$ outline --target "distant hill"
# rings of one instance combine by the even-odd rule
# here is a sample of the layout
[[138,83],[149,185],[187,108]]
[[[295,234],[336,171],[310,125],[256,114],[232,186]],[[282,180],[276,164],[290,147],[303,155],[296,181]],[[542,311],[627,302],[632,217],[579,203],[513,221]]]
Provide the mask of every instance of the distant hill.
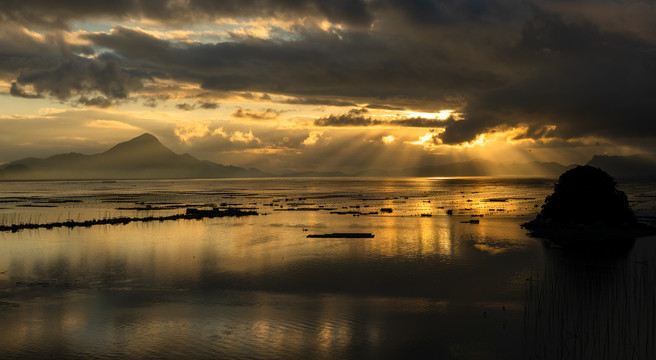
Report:
[[296,172],[294,171],[286,171],[278,176],[285,177],[346,177],[357,176],[355,175],[351,175],[338,171],[329,172],[313,171]]
[[[473,160],[429,166],[407,168],[402,170],[370,169],[351,174],[347,174],[339,171],[325,172],[310,171],[300,172],[287,171],[280,174],[266,173],[254,168],[244,168],[222,165],[207,161],[201,161],[188,154],[176,154],[165,146],[152,134],[143,134],[131,140],[118,144],[106,151],[98,154],[88,155],[77,153],[58,154],[44,159],[36,158],[26,158],[0,166],[0,179],[10,180],[15,179],[27,180],[36,179],[128,179],[262,177],[274,176],[293,177],[439,177],[466,176],[501,176],[557,178],[561,174],[576,165],[564,165],[554,162],[543,162],[501,163],[485,160]],[[596,155],[586,164],[602,169],[615,177],[656,176],[656,154],[644,154],[643,155],[619,156]]]
[[617,155],[613,156],[605,155],[596,155],[586,164],[588,165],[600,168],[614,177],[637,177],[656,176],[656,154],[637,154],[639,155],[621,156]]
[[540,177],[555,178],[565,171],[576,165],[565,166],[554,162],[538,162],[538,161],[518,163],[501,163],[485,160],[468,160],[470,161],[456,162],[431,166],[408,168],[401,170],[368,170],[357,173],[358,176],[397,176],[420,177],[441,177],[464,176],[507,176],[530,177]]
[[538,162],[538,161],[519,163],[498,163],[486,160],[469,160],[471,161],[458,162],[435,166],[422,167],[403,170],[411,176],[516,176],[539,177],[557,177],[563,172],[572,167],[563,165],[553,162]]
[[485,160],[474,160],[399,170],[377,169],[363,171],[353,174],[349,174],[338,171],[327,172],[309,171],[301,172],[287,171],[280,174],[268,174],[254,168],[247,169],[233,166],[226,166],[207,161],[201,161],[188,154],[177,154],[166,147],[154,136],[146,133],[128,141],[116,145],[103,153],[88,155],[77,153],[58,154],[44,159],[38,158],[27,158],[9,163],[0,168],[0,179],[10,180],[55,179],[129,179],[186,178],[266,177],[271,176],[296,177],[399,177],[502,176],[537,177],[557,177],[571,167],[552,162],[499,163]]
[[100,154],[86,155],[78,153],[59,154],[44,159],[28,158],[12,162],[4,166],[0,175],[6,179],[137,179],[160,178],[210,178],[233,177],[259,177],[271,176],[255,168],[248,169],[232,166],[226,166],[207,161],[201,161],[188,154],[178,155],[163,145],[156,137],[147,133],[117,145]]

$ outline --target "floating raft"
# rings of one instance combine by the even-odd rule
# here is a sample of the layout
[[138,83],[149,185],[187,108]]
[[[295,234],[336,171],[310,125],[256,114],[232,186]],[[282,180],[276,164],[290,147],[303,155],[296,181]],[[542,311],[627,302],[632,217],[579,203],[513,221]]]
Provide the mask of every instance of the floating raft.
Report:
[[477,224],[478,224],[481,222],[477,219],[474,220],[462,221],[460,222],[462,223]]
[[374,238],[374,235],[370,233],[330,233],[328,234],[313,234],[307,235],[307,238]]
[[217,208],[209,210],[203,210],[188,208],[184,214],[180,214],[167,216],[154,216],[138,218],[125,217],[102,219],[96,219],[84,221],[75,221],[71,220],[60,222],[37,224],[17,224],[0,226],[0,231],[8,231],[15,232],[25,229],[38,229],[43,228],[48,229],[64,227],[68,228],[83,227],[88,227],[96,225],[106,225],[127,224],[133,222],[142,222],[165,221],[178,220],[182,219],[197,220],[208,218],[223,217],[230,216],[237,217],[254,215],[258,215],[257,211],[232,208],[223,209]]
[[379,213],[375,211],[371,212],[350,211],[331,211],[330,214],[347,215],[352,215],[356,216],[363,215],[376,215]]

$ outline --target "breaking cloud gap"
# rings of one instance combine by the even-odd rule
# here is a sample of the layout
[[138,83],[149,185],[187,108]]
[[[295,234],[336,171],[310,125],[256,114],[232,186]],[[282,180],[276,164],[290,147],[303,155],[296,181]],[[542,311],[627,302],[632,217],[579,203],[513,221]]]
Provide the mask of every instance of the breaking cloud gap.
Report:
[[520,41],[505,53],[517,64],[518,69],[531,66],[535,69],[522,79],[507,85],[471,96],[463,111],[464,120],[450,124],[439,137],[446,144],[458,144],[476,139],[480,135],[501,128],[528,126],[527,138],[537,139],[548,136],[566,140],[587,137],[596,137],[608,139],[650,137],[656,136],[656,104],[652,99],[656,98],[656,84],[652,80],[656,75],[656,45],[628,35],[608,33],[597,26],[584,22],[569,22],[558,16],[538,11],[533,21],[525,23]]
[[375,119],[366,115],[369,111],[364,108],[357,108],[349,111],[348,113],[339,115],[330,115],[326,117],[319,118],[314,121],[314,126],[329,127],[357,127],[380,126],[406,127],[427,128],[443,128],[451,125],[457,121],[451,116],[445,120],[428,119],[420,117],[408,118],[400,118],[388,120]]
[[[199,86],[207,91],[268,93],[287,96],[286,105],[358,106],[364,104],[380,109],[450,108],[464,115],[462,121],[417,118],[382,120],[357,112],[315,119],[315,126],[397,126],[446,128],[439,136],[444,144],[458,144],[477,139],[481,134],[523,126],[528,128],[524,138],[550,137],[567,140],[589,136],[608,139],[654,137],[656,133],[656,47],[653,22],[637,16],[634,24],[624,25],[611,15],[633,14],[619,7],[596,7],[588,1],[561,2],[546,0],[528,4],[510,0],[494,1],[467,0],[457,2],[413,0],[327,1],[309,0],[183,1],[121,0],[111,3],[100,1],[26,0],[1,2],[0,15],[2,21],[0,74],[10,87],[9,94],[22,98],[50,97],[100,107],[126,100],[145,88],[147,81],[155,78]],[[110,33],[91,33],[81,37],[90,45],[68,44],[54,26],[67,26],[73,19],[153,19],[170,25],[221,17],[282,17],[317,16],[352,25],[331,32],[309,27],[295,29],[294,38],[258,39],[244,36],[213,44],[165,41],[143,31],[117,26]],[[255,119],[273,115],[241,109]],[[635,1],[650,16],[649,2]],[[214,106],[189,103],[194,109]],[[456,98],[455,106],[441,106]],[[589,9],[584,15],[572,9]]]

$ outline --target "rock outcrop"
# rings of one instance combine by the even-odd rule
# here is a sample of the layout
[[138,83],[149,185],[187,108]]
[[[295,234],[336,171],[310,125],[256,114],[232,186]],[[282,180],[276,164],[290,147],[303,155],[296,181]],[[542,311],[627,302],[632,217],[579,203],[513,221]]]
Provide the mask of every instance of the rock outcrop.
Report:
[[562,174],[555,186],[554,193],[547,197],[541,211],[534,220],[522,225],[538,236],[561,238],[565,237],[574,238],[587,238],[592,239],[633,237],[655,233],[655,229],[639,223],[629,205],[626,194],[618,189],[615,181],[609,174],[598,168],[585,165],[571,169]]

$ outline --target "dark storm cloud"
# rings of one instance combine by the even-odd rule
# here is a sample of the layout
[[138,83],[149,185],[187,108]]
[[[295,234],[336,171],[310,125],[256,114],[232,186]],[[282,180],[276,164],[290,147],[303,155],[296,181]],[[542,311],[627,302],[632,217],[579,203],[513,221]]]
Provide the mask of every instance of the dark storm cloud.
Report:
[[192,0],[186,1],[164,0],[117,0],[113,1],[95,0],[5,0],[0,5],[0,14],[3,20],[52,26],[66,27],[71,20],[105,17],[105,18],[122,19],[146,18],[167,23],[175,23],[211,20],[220,17],[269,17],[292,18],[302,16],[317,16],[324,17],[334,22],[356,25],[370,25],[375,21],[378,13],[387,11],[401,14],[411,22],[426,24],[446,24],[459,23],[484,19],[505,19],[526,2],[520,1],[469,0],[459,1],[437,0],[244,0]]
[[127,56],[126,59],[132,59],[141,61],[140,66],[147,66],[151,64],[164,64],[169,63],[173,65],[177,60],[171,56],[181,55],[175,50],[186,50],[186,46],[182,45],[177,49],[170,41],[160,39],[146,32],[129,28],[122,26],[115,26],[110,33],[92,33],[82,37],[91,41],[97,46],[112,49],[116,54]]
[[[449,145],[469,141],[484,133],[509,130],[520,125],[528,130],[514,139],[572,139],[592,136],[606,138],[656,136],[656,49],[651,16],[618,22],[606,7],[587,1],[466,0],[462,1],[415,0],[325,1],[313,0],[175,1],[133,0],[106,1],[10,0],[0,3],[0,19],[4,21],[0,35],[0,76],[16,85],[9,91],[16,96],[50,96],[62,100],[83,96],[90,100],[100,96],[115,103],[143,89],[145,79],[164,79],[198,84],[209,92],[284,95],[286,104],[357,106],[382,109],[453,109],[462,114],[462,121],[440,121],[428,119],[396,119],[385,123],[400,126],[447,127],[440,139]],[[170,24],[195,23],[226,16],[295,19],[304,16],[319,16],[348,25],[324,31],[313,25],[297,25],[284,36],[261,39],[233,34],[230,40],[217,43],[199,43],[162,40],[146,32],[116,25],[111,33],[93,33],[85,36],[92,46],[71,45],[55,34],[41,40],[20,30],[22,25],[67,27],[71,21],[100,18],[121,19],[145,18]],[[371,126],[380,121],[362,114],[346,114],[317,119],[318,126]],[[651,12],[649,2],[631,2]],[[27,94],[23,88],[34,89],[35,94]],[[206,108],[200,103],[193,108]]]
[[26,69],[20,73],[16,80],[17,85],[32,85],[39,96],[44,93],[60,100],[66,100],[75,95],[97,92],[110,99],[127,99],[130,93],[143,87],[142,80],[149,77],[140,71],[129,71],[121,68],[115,60],[89,59],[77,56],[72,56],[67,59],[50,67]]
[[389,10],[399,12],[412,22],[429,25],[451,25],[455,24],[507,19],[520,9],[521,9],[526,2],[518,1],[478,0],[448,1],[450,0],[376,0],[371,2],[371,7],[380,10]]
[[412,127],[425,128],[442,128],[452,124],[456,121],[451,117],[444,120],[428,119],[419,117],[411,118],[384,120],[375,119],[365,115],[369,112],[365,108],[351,109],[348,113],[339,115],[331,115],[314,120],[314,126],[347,127],[386,126]]
[[[0,77],[12,82],[10,95],[26,97],[37,97],[50,96],[62,101],[81,95],[92,99],[98,96],[102,96],[108,99],[127,99],[131,93],[142,88],[142,80],[151,78],[137,68],[125,69],[120,66],[117,58],[110,54],[102,54],[96,55],[92,47],[67,43],[65,33],[58,31],[52,31],[41,34],[32,32],[10,23],[0,23]],[[35,94],[28,94],[22,89],[29,85],[34,89]]]
[[[199,83],[204,89],[221,92],[260,92],[289,95],[295,98],[283,101],[290,104],[310,104],[336,106],[354,106],[358,103],[375,103],[400,109],[409,102],[435,104],[465,89],[480,89],[502,84],[505,80],[493,71],[467,67],[451,62],[445,54],[433,59],[420,57],[416,47],[407,39],[389,37],[373,32],[341,30],[329,33],[313,28],[299,29],[293,40],[239,38],[232,41],[213,44],[183,43],[163,40],[142,31],[117,26],[109,33],[95,33],[85,36],[102,55],[94,60],[71,53],[59,54],[51,49],[38,53],[43,62],[21,70],[15,79],[20,84],[33,84],[37,90],[62,100],[79,93],[97,91],[107,98],[126,98],[130,92],[140,89],[144,78],[154,77]],[[98,16],[107,8],[103,6],[96,7],[86,4],[66,10],[65,2],[34,2],[35,9],[56,4],[63,8],[53,10],[52,14],[63,14],[73,19],[79,10],[82,16]],[[320,2],[321,9],[350,9],[348,14],[368,17],[365,13],[351,10],[364,8],[358,2],[346,1]],[[90,76],[91,81],[81,81],[83,73],[101,74],[100,70],[114,70],[115,79],[106,81],[113,84],[109,89]],[[115,9],[107,9],[107,14],[114,16],[131,13],[140,7],[131,2],[118,2]],[[20,14],[26,8],[21,1],[4,4],[5,16]],[[214,11],[214,5],[193,1],[189,4],[205,11]],[[52,83],[61,81],[64,86],[58,87]]]
[[373,19],[366,2],[362,0],[251,0],[192,0],[186,1],[164,0],[116,0],[112,1],[98,0],[4,0],[0,5],[0,20],[61,27],[66,27],[71,20],[103,17],[108,18],[123,19],[146,18],[163,22],[174,23],[212,20],[218,17],[261,17],[276,16],[280,17],[321,16],[333,21],[359,25],[369,24]]
[[[466,120],[457,122],[447,128],[440,138],[446,143],[459,143],[471,140],[482,133],[519,125],[529,126],[527,137],[537,138],[548,136],[565,139],[593,136],[608,138],[656,136],[656,81],[656,45],[626,35],[603,32],[598,26],[584,22],[567,22],[559,16],[538,12],[534,18],[525,25],[520,42],[505,54],[510,61],[515,61],[519,69],[533,67],[528,76],[521,81],[472,97],[464,111]],[[555,125],[556,129],[545,131],[547,125]]]
[[279,39],[243,39],[239,42],[225,42],[213,44],[188,44],[165,41],[144,32],[117,26],[111,33],[96,33],[85,36],[97,45],[113,51],[122,59],[124,66],[146,68],[150,74],[160,73],[177,78],[200,83],[203,89],[221,91],[243,91],[285,94],[298,97],[285,102],[292,104],[353,105],[348,99],[378,99],[403,101],[407,99],[443,99],[464,88],[477,89],[486,88],[503,83],[503,79],[492,72],[480,69],[463,69],[461,65],[450,63],[440,59],[434,61],[418,60],[410,55],[406,44],[399,50],[396,43],[374,35],[355,32],[345,32],[341,34],[329,34],[321,32],[300,32],[300,39],[284,41]]

